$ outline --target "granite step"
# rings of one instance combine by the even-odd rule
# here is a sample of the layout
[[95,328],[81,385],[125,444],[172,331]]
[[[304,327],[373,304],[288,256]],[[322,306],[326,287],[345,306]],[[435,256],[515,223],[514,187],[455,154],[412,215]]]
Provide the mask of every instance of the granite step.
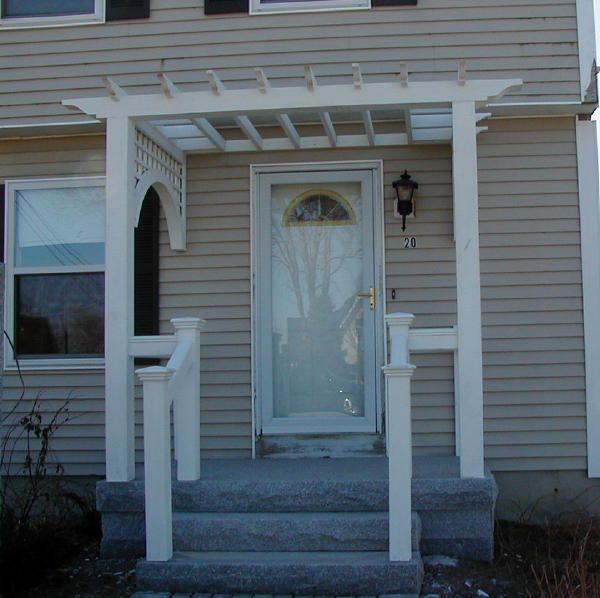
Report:
[[140,561],[137,566],[138,589],[142,591],[187,592],[197,592],[219,594],[270,594],[355,596],[385,594],[418,594],[423,578],[423,564],[419,554],[415,552],[409,562],[390,562],[388,552],[370,551],[366,552],[246,552],[230,553],[213,552],[197,553],[193,552],[177,553],[167,562]]
[[[175,549],[179,551],[246,551],[250,552],[273,551],[291,552],[310,551],[316,552],[345,551],[386,551],[389,544],[389,518],[386,512],[360,513],[173,513],[173,537]],[[413,512],[412,545],[414,552],[419,549],[421,525],[419,516]]]

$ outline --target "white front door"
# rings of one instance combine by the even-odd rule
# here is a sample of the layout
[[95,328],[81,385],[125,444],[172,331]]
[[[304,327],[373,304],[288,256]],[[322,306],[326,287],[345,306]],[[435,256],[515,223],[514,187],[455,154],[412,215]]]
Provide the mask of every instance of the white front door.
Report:
[[378,297],[374,256],[374,170],[350,170],[346,169],[260,173],[255,189],[256,196],[254,239],[256,278],[255,295],[256,390],[263,434],[308,433],[375,432],[377,423],[377,382],[376,318]]

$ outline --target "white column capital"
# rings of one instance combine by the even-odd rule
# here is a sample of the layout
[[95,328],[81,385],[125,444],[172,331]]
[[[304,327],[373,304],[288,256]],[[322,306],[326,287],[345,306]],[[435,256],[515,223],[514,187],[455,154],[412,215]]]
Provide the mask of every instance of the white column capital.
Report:
[[183,330],[200,330],[205,327],[207,323],[206,320],[196,317],[178,317],[170,320],[172,324],[176,331]]
[[385,315],[385,320],[388,326],[391,327],[395,325],[401,325],[410,326],[415,318],[414,314],[402,312],[393,312]]
[[135,372],[142,382],[165,381],[169,381],[175,372],[175,369],[159,366],[153,366],[149,367],[136,370]]
[[382,370],[386,379],[389,378],[411,378],[416,370],[416,366],[409,364],[403,365],[388,365],[383,367]]

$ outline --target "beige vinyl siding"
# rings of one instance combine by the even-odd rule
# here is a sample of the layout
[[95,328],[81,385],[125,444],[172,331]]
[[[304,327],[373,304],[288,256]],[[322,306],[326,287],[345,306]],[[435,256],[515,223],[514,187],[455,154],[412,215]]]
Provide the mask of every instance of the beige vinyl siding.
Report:
[[[585,468],[585,409],[578,207],[574,120],[570,118],[491,120],[489,132],[479,135],[479,165],[486,455],[492,469],[510,471]],[[456,321],[455,261],[452,234],[451,146],[414,146],[390,148],[190,156],[188,160],[188,249],[186,253],[171,252],[164,223],[161,231],[160,280],[161,330],[170,333],[170,317],[195,314],[208,320],[202,348],[202,445],[207,457],[250,457],[251,447],[250,279],[250,163],[264,163],[383,159],[384,167],[387,310],[415,312],[415,327],[452,326]],[[74,474],[102,474],[104,469],[103,436],[103,371],[89,372],[26,373],[27,393],[31,399],[42,389],[46,402],[55,404],[70,394],[74,420],[58,434],[57,457]],[[448,354],[413,355],[418,368],[413,383],[413,440],[416,454],[451,454],[454,450],[454,410],[452,357]],[[0,142],[0,179],[103,174],[105,140],[100,136]],[[406,234],[417,238],[417,249],[403,249],[401,225],[392,215],[391,182],[406,168],[419,183],[416,218],[408,220]],[[19,396],[20,389],[15,374],[4,375],[4,409]],[[136,415],[138,463],[141,457],[139,401]],[[391,289],[396,289],[396,301],[391,301]]]
[[574,118],[545,119],[491,121],[488,132],[479,136],[479,174],[484,370],[486,456],[492,470],[586,469],[585,381],[577,171]]
[[[188,249],[184,255],[169,251],[167,232],[163,229],[161,267],[161,316],[163,329],[168,331],[168,319],[177,315],[198,315],[209,321],[203,337],[202,359],[203,434],[207,448],[227,447],[231,456],[241,451],[251,454],[250,246],[250,165],[254,163],[384,159],[385,192],[386,282],[389,300],[392,287],[397,289],[396,302],[388,302],[388,311],[401,309],[413,311],[417,316],[415,325],[420,327],[447,326],[454,324],[456,308],[454,253],[452,230],[451,152],[448,146],[422,146],[383,149],[191,156],[188,160]],[[414,358],[420,368],[415,377],[413,411],[415,452],[420,453],[451,453],[454,449],[453,362],[450,355],[424,355]],[[418,249],[404,249],[400,222],[393,217],[391,183],[406,167],[420,183],[418,218],[409,220],[407,233],[418,237]]]
[[2,31],[0,37],[0,125],[18,125],[24,123],[79,121],[84,117],[60,106],[61,99],[106,94],[100,76],[109,75],[133,93],[159,91],[156,73],[164,69],[183,90],[202,89],[206,84],[205,69],[215,69],[230,86],[254,85],[253,67],[263,66],[274,85],[302,84],[302,65],[314,64],[316,75],[326,82],[350,81],[352,61],[361,63],[365,77],[389,81],[399,72],[399,61],[408,62],[411,79],[455,79],[458,60],[465,58],[468,62],[469,76],[487,78],[523,77],[524,89],[506,101],[580,101],[575,0],[419,0],[416,7],[395,7],[366,10],[267,16],[229,15],[205,17],[201,0],[152,0],[151,19],[72,27]]
[[[104,475],[104,372],[99,370],[70,372],[59,371],[47,372],[24,372],[25,392],[15,413],[25,413],[38,395],[41,407],[47,418],[68,399],[68,404],[70,422],[61,428],[52,442],[53,452],[51,457],[55,463],[62,463],[67,473],[75,475]],[[35,139],[24,141],[0,141],[0,180],[84,176],[105,175],[105,146],[104,135],[65,138]],[[22,386],[17,373],[3,372],[2,413],[7,413],[21,397]],[[13,460],[15,464],[23,463],[24,453],[20,450],[16,450]]]

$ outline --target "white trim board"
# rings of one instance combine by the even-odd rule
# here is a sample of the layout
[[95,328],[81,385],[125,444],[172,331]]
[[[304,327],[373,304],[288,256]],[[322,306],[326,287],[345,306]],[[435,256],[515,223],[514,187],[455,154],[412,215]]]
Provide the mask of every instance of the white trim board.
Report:
[[588,477],[600,477],[600,366],[600,290],[600,206],[597,125],[596,121],[576,121],[576,128],[580,218],[584,327],[587,433]]
[[594,0],[576,0],[578,48],[581,96],[582,102],[585,98],[587,89],[591,81],[592,70],[592,66],[596,57],[596,44]]

